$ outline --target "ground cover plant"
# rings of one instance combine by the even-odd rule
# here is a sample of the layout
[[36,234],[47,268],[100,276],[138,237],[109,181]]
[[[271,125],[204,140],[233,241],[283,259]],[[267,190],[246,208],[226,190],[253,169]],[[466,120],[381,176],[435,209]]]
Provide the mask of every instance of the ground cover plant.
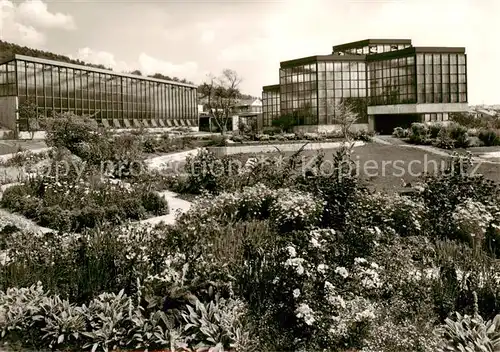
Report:
[[[228,173],[231,158],[219,158],[206,150],[186,161],[185,176],[172,182],[185,191],[198,194],[190,210],[179,217],[175,225],[145,226],[104,226],[75,233],[31,234],[12,227],[0,228],[0,340],[24,348],[64,350],[68,351],[156,349],[222,351],[352,351],[375,352],[423,351],[494,351],[498,343],[500,291],[499,258],[500,214],[498,185],[471,173],[471,158],[458,154],[446,160],[446,167],[442,172],[420,178],[418,185],[407,194],[377,192],[357,176],[353,151],[347,144],[337,150],[317,155],[314,162],[302,165],[301,151],[274,158],[251,161]],[[369,146],[394,154],[405,149]],[[328,160],[333,172],[321,172],[323,160]],[[221,170],[209,169],[215,162]]]

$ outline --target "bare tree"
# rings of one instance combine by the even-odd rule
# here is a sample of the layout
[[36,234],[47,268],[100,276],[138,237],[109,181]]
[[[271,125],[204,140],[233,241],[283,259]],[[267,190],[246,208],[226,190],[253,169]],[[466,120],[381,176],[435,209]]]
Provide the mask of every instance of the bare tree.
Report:
[[360,119],[360,115],[356,112],[354,106],[349,102],[345,100],[341,100],[340,103],[333,106],[330,105],[328,111],[334,111],[335,115],[333,118],[333,120],[335,123],[340,125],[341,131],[345,139],[347,140],[351,139],[349,133],[352,126],[354,124]]
[[242,80],[234,70],[224,69],[221,76],[215,77],[212,75],[208,75],[207,82],[203,83],[198,89],[202,99],[207,99],[207,108],[210,115],[221,130],[221,134],[224,135],[227,128],[227,124],[231,116],[231,110],[241,96],[239,89],[239,86]]

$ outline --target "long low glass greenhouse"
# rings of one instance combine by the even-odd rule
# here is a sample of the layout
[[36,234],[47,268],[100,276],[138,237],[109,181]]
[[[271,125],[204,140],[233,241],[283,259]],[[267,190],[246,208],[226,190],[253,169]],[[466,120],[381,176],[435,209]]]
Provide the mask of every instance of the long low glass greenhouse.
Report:
[[197,87],[194,85],[117,72],[61,62],[19,55],[15,55],[10,59],[0,64],[0,125],[11,130],[27,130],[27,123],[17,112],[19,107],[28,100],[35,103],[41,116],[50,117],[57,113],[71,111],[78,115],[92,116],[101,126],[112,128],[165,127],[185,126],[190,127],[198,127]]

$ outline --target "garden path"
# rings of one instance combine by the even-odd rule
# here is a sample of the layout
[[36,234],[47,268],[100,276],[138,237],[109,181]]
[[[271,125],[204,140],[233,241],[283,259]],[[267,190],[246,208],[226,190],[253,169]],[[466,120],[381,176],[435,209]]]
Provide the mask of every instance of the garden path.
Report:
[[11,213],[3,209],[0,209],[0,229],[2,229],[8,225],[15,226],[20,229],[28,232],[39,233],[44,233],[55,232],[54,230],[40,226],[23,216],[17,214]]
[[163,191],[158,193],[167,200],[169,208],[169,214],[152,218],[147,219],[140,222],[141,224],[145,224],[156,225],[161,223],[170,224],[174,224],[178,215],[187,212],[190,208],[192,203],[178,198],[176,193],[169,191]]

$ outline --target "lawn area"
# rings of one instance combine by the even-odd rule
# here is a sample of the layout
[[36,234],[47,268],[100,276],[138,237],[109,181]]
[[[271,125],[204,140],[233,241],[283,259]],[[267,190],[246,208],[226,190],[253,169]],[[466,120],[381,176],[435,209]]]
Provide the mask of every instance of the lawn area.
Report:
[[[421,149],[403,146],[385,145],[374,143],[370,143],[360,147],[353,148],[352,159],[358,167],[358,176],[371,188],[378,191],[397,192],[403,188],[403,182],[413,184],[419,180],[423,174],[427,172],[433,174],[446,166],[447,157],[434,154]],[[487,178],[499,182],[500,180],[500,164],[496,164],[482,161],[475,172],[477,174],[482,174]],[[245,161],[251,157],[264,157],[269,158],[278,157],[279,153],[267,153],[265,154],[254,155],[242,154],[237,156],[239,160]],[[317,151],[303,151],[300,159],[308,163],[312,162],[317,156]],[[336,149],[324,150],[326,163],[325,161],[324,172],[328,172],[329,161],[331,161]],[[482,154],[484,147],[476,154]],[[287,156],[294,153],[283,153]]]

